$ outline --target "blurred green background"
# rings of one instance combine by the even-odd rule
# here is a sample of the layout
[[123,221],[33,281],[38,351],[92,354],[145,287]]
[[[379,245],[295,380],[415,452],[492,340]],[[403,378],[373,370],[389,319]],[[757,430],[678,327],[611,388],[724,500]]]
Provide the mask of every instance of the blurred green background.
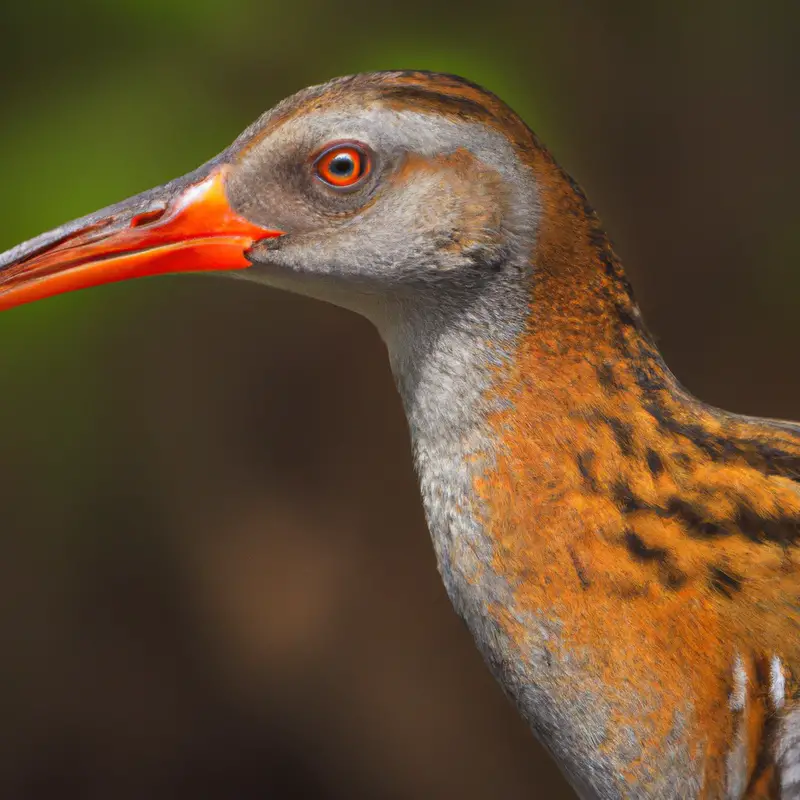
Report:
[[[76,293],[0,314],[0,543],[0,796],[4,798],[569,798],[563,782],[488,675],[439,583],[412,473],[405,425],[378,337],[366,323],[338,309],[237,282],[205,277],[157,278]],[[303,86],[359,70],[414,67],[461,73],[497,92],[522,114],[587,190],[610,231],[669,362],[688,387],[710,402],[753,414],[799,418],[800,201],[798,4],[659,0],[636,2],[406,0],[402,3],[247,0],[75,0],[71,3],[28,1],[0,5],[0,248],[188,171],[220,150],[261,111]]]

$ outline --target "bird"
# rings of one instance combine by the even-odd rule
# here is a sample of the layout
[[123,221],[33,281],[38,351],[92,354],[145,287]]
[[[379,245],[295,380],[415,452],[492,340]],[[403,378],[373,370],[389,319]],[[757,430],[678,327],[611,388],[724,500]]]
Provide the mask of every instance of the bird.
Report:
[[336,304],[370,319],[383,339],[406,417],[426,517],[444,588],[496,679],[582,798],[800,798],[800,424],[732,414],[696,399],[670,372],[645,324],[619,259],[588,198],[519,116],[496,95],[460,77],[412,69],[350,75],[302,90],[265,113],[219,155],[192,173],[32,239],[0,255],[0,309],[86,286],[166,272],[214,271]]

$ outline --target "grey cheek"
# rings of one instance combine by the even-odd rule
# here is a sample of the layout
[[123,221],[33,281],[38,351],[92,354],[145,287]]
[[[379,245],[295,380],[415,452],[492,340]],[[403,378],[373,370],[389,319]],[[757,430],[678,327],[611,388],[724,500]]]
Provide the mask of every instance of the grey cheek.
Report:
[[264,242],[253,249],[252,256],[259,261],[268,260],[299,264],[301,257],[306,269],[317,269],[335,265],[367,273],[378,269],[387,276],[400,268],[415,265],[423,266],[423,261],[432,259],[439,248],[450,243],[450,232],[458,221],[458,199],[445,195],[434,177],[404,184],[399,192],[388,186],[372,205],[342,222],[323,220],[309,229],[292,229],[286,238]]

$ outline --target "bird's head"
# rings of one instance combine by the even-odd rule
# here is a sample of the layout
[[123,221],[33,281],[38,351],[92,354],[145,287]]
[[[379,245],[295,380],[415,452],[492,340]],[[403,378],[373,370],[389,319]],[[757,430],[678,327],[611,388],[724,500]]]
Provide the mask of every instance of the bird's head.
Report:
[[300,93],[271,111],[232,146],[233,163],[227,179],[227,194],[233,208],[251,222],[285,231],[285,235],[256,243],[247,254],[254,265],[250,276],[296,289],[307,283],[310,293],[335,294],[356,304],[391,293],[405,296],[433,285],[474,281],[513,262],[529,263],[536,207],[535,181],[518,156],[511,135],[526,130],[504,105],[487,93],[451,78],[391,73],[346,79]]
[[357,305],[360,297],[379,297],[388,292],[408,293],[433,283],[471,281],[513,262],[526,263],[533,241],[537,201],[535,180],[519,156],[520,140],[530,135],[518,118],[494,96],[457,78],[421,73],[378,73],[341,79],[300,92],[265,114],[218,157],[189,175],[48,233],[10,251],[1,259],[0,306],[7,306],[74,288],[160,272],[249,268],[247,277]]
[[[544,278],[563,277],[581,268],[590,249],[590,282],[605,270],[594,217],[578,189],[561,172],[524,123],[497,97],[457,77],[417,72],[384,72],[345,77],[298,93],[266,113],[221,154],[191,174],[51,231],[0,255],[0,309],[85,286],[158,273],[219,270],[352,307],[381,324],[399,299],[405,308],[421,300],[440,304],[510,275],[523,278],[535,262]],[[564,295],[557,285],[539,299]]]

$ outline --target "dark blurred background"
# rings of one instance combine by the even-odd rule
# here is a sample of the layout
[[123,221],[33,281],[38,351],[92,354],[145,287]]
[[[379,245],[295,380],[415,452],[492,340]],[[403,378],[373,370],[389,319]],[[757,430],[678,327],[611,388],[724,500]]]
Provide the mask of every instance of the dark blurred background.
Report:
[[[206,277],[157,278],[76,293],[0,314],[0,798],[20,798],[560,798],[571,794],[489,676],[440,586],[413,476],[405,424],[379,339],[368,324],[340,310],[242,283]],[[0,248],[190,170],[220,150],[261,111],[305,85],[362,69],[416,67],[461,73],[501,94],[533,126],[585,188],[607,224],[669,362],[683,381],[704,399],[740,412],[800,418],[797,309],[800,302],[800,201],[799,4],[660,0],[639,2],[405,0],[401,3],[243,0],[78,0],[67,3],[9,0],[0,5]]]

